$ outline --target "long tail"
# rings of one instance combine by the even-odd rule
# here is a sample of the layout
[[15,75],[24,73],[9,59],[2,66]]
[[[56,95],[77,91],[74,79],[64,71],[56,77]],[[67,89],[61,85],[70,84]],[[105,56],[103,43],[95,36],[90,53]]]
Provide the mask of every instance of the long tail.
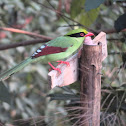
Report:
[[4,80],[8,78],[13,74],[19,71],[32,62],[32,60],[30,56],[29,58],[23,61],[19,64],[8,70],[1,74],[0,75],[0,80]]

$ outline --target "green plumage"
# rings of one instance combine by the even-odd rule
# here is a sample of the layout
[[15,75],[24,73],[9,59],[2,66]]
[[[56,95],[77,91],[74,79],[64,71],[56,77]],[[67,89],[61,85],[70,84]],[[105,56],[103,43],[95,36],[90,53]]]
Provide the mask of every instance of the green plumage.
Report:
[[[84,36],[82,37],[83,36],[78,37],[79,33],[82,33],[87,34],[88,32],[86,30],[82,29],[76,29],[71,31],[65,35],[60,37],[57,37],[57,38],[46,43],[47,46],[56,47],[66,48],[68,49],[64,52],[57,53],[51,54],[40,56],[36,58],[30,57],[27,59],[23,61],[19,64],[3,73],[0,76],[0,80],[6,79],[7,78],[13,74],[19,71],[29,64],[35,62],[41,61],[44,64],[48,64],[46,63],[56,61],[60,60],[63,60],[69,57],[75,53],[77,52],[77,51],[82,45],[85,37]],[[72,38],[71,36],[72,34]]]
[[8,78],[15,73],[19,71],[32,62],[32,60],[30,56],[29,58],[23,61],[17,65],[10,69],[6,71],[0,75],[0,80],[4,80]]
[[82,44],[84,40],[84,37],[78,38],[74,38],[62,36],[63,37],[57,37],[56,39],[52,40],[46,44],[49,44],[49,46],[60,47],[65,48],[69,48],[64,52],[51,54],[38,57],[38,58],[33,59],[33,62],[36,61],[42,60],[40,61],[45,64],[49,62],[61,60],[65,59],[70,56],[75,52],[77,51],[77,50]]

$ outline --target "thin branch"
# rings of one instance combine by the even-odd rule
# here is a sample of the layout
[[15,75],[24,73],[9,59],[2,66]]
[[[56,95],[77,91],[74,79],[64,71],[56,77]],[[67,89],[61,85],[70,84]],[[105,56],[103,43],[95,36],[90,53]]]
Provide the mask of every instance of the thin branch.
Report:
[[113,42],[117,41],[120,41],[122,39],[118,38],[109,38],[106,40],[111,41],[115,41]]
[[121,55],[125,53],[126,53],[126,52],[109,52],[108,55]]
[[[81,26],[85,28],[89,31],[91,31],[95,33],[96,34],[98,34],[102,31],[106,33],[106,34],[117,33],[118,33],[115,28],[110,29],[106,30],[102,30],[101,28],[101,30],[97,30],[97,31],[89,28],[84,25],[83,25],[80,23],[74,20],[60,12],[45,5],[37,1],[33,0],[35,2],[43,6],[44,7],[53,11],[60,15],[61,15],[70,20],[78,24],[78,26]],[[126,29],[124,29],[119,32],[126,32]]]
[[[61,15],[62,19],[67,23],[72,30],[73,30],[73,28],[65,18],[63,15]],[[55,7],[51,4],[49,0],[47,0],[47,1],[52,8],[55,9]],[[58,12],[60,12],[59,10]],[[60,15],[59,14],[59,16],[60,16]]]
[[44,39],[46,40],[38,39],[36,40],[32,40],[24,41],[16,43],[6,44],[1,44],[0,46],[0,50],[4,50],[18,47],[22,46],[33,45],[39,43],[44,43],[50,40]]
[[[107,34],[118,33],[116,30],[117,29],[111,28],[113,29],[102,30],[98,30],[97,33],[100,33],[102,31],[106,33]],[[126,29],[124,29],[119,32],[126,32]]]
[[[102,31],[106,33],[106,34],[119,33],[113,28],[112,29],[108,29],[106,30],[104,29],[102,30],[103,29],[99,30],[93,32],[97,34],[98,34]],[[77,24],[73,25],[65,25],[59,27],[63,27],[76,26],[83,26],[80,24]],[[126,29],[124,29],[119,32],[126,32]],[[120,40],[118,39],[111,39],[114,40]]]
[[13,28],[1,27],[0,26],[0,30],[3,30],[13,32],[24,34],[37,37],[44,39],[51,40],[53,38],[49,37],[35,33],[30,32],[26,31]]
[[[24,41],[16,43],[6,44],[0,44],[0,50],[4,50],[18,47],[23,46],[34,45],[35,44],[48,42],[48,41],[52,39],[43,39],[45,40],[41,39],[36,39],[38,40],[32,40]],[[116,55],[126,53],[124,52],[111,52],[107,54],[111,55]]]
[[35,0],[32,0],[35,2],[41,5],[46,8],[55,12],[60,15],[61,15],[66,18],[76,23],[80,26],[84,27],[85,28],[89,31],[91,31],[95,33],[96,33],[98,32],[94,30],[89,28],[82,24],[74,20],[60,12],[56,10],[45,5]]

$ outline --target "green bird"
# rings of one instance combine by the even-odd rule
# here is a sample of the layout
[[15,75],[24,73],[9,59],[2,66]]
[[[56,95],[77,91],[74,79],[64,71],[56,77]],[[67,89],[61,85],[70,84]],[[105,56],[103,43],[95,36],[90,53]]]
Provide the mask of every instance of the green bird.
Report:
[[53,69],[59,71],[57,72],[61,73],[61,70],[59,68],[55,68],[50,62],[59,62],[59,64],[64,63],[68,65],[69,65],[69,63],[64,61],[62,61],[66,59],[77,52],[83,44],[85,37],[90,36],[94,36],[94,34],[85,30],[86,29],[76,29],[69,32],[65,35],[52,40],[44,44],[39,48],[38,48],[36,52],[32,53],[34,54],[28,58],[12,68],[6,71],[0,75],[0,80],[4,80],[11,76],[13,74],[19,71],[29,64],[35,62],[41,61],[43,64],[47,64],[48,63]]

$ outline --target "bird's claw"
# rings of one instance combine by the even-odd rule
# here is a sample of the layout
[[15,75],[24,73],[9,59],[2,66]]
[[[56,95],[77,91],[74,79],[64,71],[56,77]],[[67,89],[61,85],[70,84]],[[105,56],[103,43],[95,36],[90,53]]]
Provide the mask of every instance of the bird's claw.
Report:
[[61,75],[61,70],[60,69],[55,67],[49,62],[48,63],[52,68],[48,70],[52,70],[51,69],[58,71]]
[[57,65],[63,64],[67,64],[65,65],[70,66],[70,63],[66,61],[56,61],[60,63]]
[[61,70],[58,68],[54,69],[59,72],[61,75]]
[[50,67],[49,72],[54,69],[52,67],[51,69]]

